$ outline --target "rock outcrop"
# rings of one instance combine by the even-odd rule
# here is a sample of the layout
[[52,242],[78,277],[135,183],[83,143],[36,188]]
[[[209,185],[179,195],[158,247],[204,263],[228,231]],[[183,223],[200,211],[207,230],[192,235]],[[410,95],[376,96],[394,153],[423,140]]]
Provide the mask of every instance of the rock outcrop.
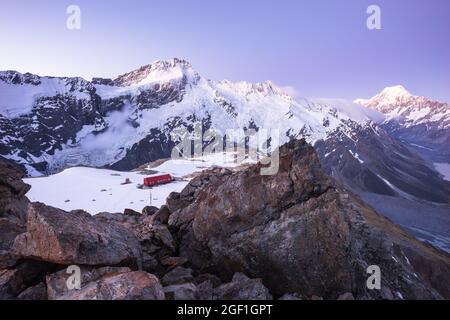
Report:
[[[264,284],[276,295],[295,293],[306,296],[317,296],[334,299],[347,292],[351,293],[358,299],[388,298],[392,295],[412,299],[449,297],[448,292],[442,285],[443,280],[448,285],[450,281],[440,278],[450,272],[450,255],[427,246],[409,236],[398,227],[366,206],[357,198],[343,190],[338,189],[322,170],[313,148],[303,141],[293,141],[280,148],[280,171],[274,176],[263,176],[259,174],[261,165],[256,165],[248,169],[215,179],[200,190],[191,204],[171,214],[168,226],[178,234],[180,255],[189,258],[195,268],[219,274],[225,279],[237,272],[242,272],[252,277],[261,278]],[[372,264],[381,268],[383,290],[369,290],[366,285],[367,269]],[[420,272],[420,266],[410,264],[414,257],[427,262],[428,266],[439,270],[440,280],[430,278],[431,273]]]
[[29,202],[25,195],[30,188],[30,186],[24,183],[21,179],[24,175],[20,168],[8,161],[0,157],[0,232],[1,236],[0,247],[0,269],[6,267],[16,264],[16,257],[12,254],[10,250],[16,236],[25,231],[26,214]]
[[67,212],[38,203],[34,203],[29,206],[27,216],[26,232],[16,237],[12,249],[15,254],[24,258],[50,262],[55,264],[66,265],[74,264],[81,265],[117,265],[137,268],[141,266],[141,253],[138,241],[132,232],[118,225],[99,221],[85,212]]

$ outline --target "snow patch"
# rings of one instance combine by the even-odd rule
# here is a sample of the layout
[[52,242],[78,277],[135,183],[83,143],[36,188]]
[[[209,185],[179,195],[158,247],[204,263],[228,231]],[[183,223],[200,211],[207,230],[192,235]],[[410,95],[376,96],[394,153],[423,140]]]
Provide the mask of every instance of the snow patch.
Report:
[[351,151],[353,150],[349,150],[350,154],[362,164],[363,163],[365,162],[360,158],[358,153],[356,152]]

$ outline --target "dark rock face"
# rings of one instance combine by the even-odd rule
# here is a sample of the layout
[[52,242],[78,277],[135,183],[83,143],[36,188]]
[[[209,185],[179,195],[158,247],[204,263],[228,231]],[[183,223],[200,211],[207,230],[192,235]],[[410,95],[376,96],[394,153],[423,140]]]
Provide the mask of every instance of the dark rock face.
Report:
[[138,241],[132,232],[113,224],[102,223],[85,213],[74,212],[69,213],[37,203],[33,203],[29,207],[27,221],[27,232],[16,237],[13,247],[13,252],[23,258],[34,259],[62,265],[74,264],[87,265],[113,265],[130,266],[135,268],[140,267],[142,260]]
[[29,205],[29,200],[25,197],[25,193],[29,190],[30,186],[25,184],[21,179],[23,177],[23,173],[20,168],[8,161],[0,159],[0,299],[14,299],[21,294],[24,299],[29,296],[34,292],[36,297],[40,296],[36,291],[30,289],[28,293],[23,293],[27,288],[35,286],[42,281],[48,271],[53,269],[48,263],[28,260],[13,251],[13,247],[15,239],[26,231],[26,226],[27,212]]
[[36,261],[30,261],[26,260],[19,263],[16,266],[0,270],[0,300],[8,299],[14,299],[28,288],[34,286],[39,283],[44,279],[46,273],[52,270],[52,269],[48,264]]
[[155,213],[151,218],[149,222],[150,222],[153,224],[167,224],[170,215],[170,211],[168,207],[169,206],[163,205],[159,210],[155,212]]
[[18,300],[47,300],[47,290],[46,286],[44,282],[40,282],[40,283],[34,286],[28,288],[19,294],[17,297]]
[[25,231],[26,214],[29,203],[28,199],[24,196],[30,187],[21,180],[23,173],[17,166],[0,158],[0,232],[1,236],[0,247],[0,269],[6,267],[12,266],[16,264],[16,256],[10,251],[13,244],[15,237]]
[[29,201],[24,195],[30,190],[30,186],[26,184],[20,179],[24,177],[24,174],[18,166],[0,157],[0,218],[7,218],[19,223],[26,221],[26,212]]
[[120,160],[107,166],[108,167],[115,170],[130,170],[136,168],[145,163],[151,162],[156,160],[170,157],[170,152],[176,143],[167,138],[167,134],[159,129],[151,129],[147,136],[135,144],[128,150],[126,156]]
[[[173,213],[168,221],[171,228],[179,230],[180,255],[190,258],[194,267],[220,273],[224,278],[239,271],[262,280],[274,294],[295,293],[308,296],[314,295],[335,299],[342,293],[351,292],[358,298],[380,298],[380,292],[368,290],[365,283],[367,278],[366,269],[369,265],[379,265],[384,275],[383,285],[391,291],[400,292],[404,298],[437,298],[441,296],[437,291],[437,283],[432,284],[415,278],[413,266],[403,263],[404,244],[406,240],[418,255],[427,257],[431,263],[450,270],[449,256],[426,247],[414,239],[407,237],[403,231],[380,216],[351,195],[337,189],[322,170],[313,148],[302,141],[294,141],[280,148],[280,170],[275,176],[263,176],[259,174],[260,164],[206,185],[190,205]],[[393,251],[394,245],[401,247],[401,254]]]
[[192,269],[185,268],[181,267],[176,267],[176,268],[172,270],[163,276],[161,280],[162,284],[166,286],[180,284],[184,283],[191,282],[194,280],[192,273]]

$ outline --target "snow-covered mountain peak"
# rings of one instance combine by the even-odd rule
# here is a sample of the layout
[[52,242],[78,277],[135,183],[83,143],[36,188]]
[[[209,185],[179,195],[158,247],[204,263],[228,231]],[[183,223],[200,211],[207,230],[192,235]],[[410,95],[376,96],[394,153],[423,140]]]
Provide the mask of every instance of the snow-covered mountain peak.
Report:
[[177,66],[179,66],[183,68],[192,68],[192,66],[190,62],[186,60],[177,58],[172,58],[174,59],[166,60],[156,60],[149,64],[155,68],[165,69],[170,68]]
[[386,115],[385,122],[397,121],[405,127],[433,123],[439,130],[450,127],[450,104],[435,101],[422,96],[416,96],[411,94],[402,86],[395,86],[386,88],[375,96],[369,99],[358,99],[354,102],[379,111]]
[[403,86],[402,85],[398,85],[396,86],[386,87],[386,88],[382,90],[380,94],[377,96],[381,97],[385,98],[383,99],[394,101],[399,98],[408,98],[412,97],[411,93]]
[[159,60],[147,65],[143,66],[138,69],[119,76],[114,81],[115,86],[137,86],[155,83],[162,83],[180,80],[183,79],[186,81],[197,81],[200,77],[198,73],[194,70],[189,62],[185,60],[176,58],[169,60]]
[[253,88],[259,92],[264,94],[271,95],[269,94],[284,95],[288,95],[284,92],[277,86],[272,82],[269,80],[262,82],[254,84],[253,83]]
[[379,111],[386,112],[386,106],[392,107],[394,105],[396,106],[404,103],[416,97],[412,95],[412,94],[401,85],[396,85],[398,86],[393,86],[384,88],[380,93],[369,99],[357,99],[353,102],[378,109]]

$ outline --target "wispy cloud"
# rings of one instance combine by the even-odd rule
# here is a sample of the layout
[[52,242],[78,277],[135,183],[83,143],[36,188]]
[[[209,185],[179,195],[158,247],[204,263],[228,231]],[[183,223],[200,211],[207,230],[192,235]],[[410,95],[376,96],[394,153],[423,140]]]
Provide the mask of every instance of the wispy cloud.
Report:
[[285,93],[290,96],[294,98],[298,97],[298,93],[297,89],[292,86],[287,85],[285,86],[281,86],[276,84],[277,88],[278,88]]

